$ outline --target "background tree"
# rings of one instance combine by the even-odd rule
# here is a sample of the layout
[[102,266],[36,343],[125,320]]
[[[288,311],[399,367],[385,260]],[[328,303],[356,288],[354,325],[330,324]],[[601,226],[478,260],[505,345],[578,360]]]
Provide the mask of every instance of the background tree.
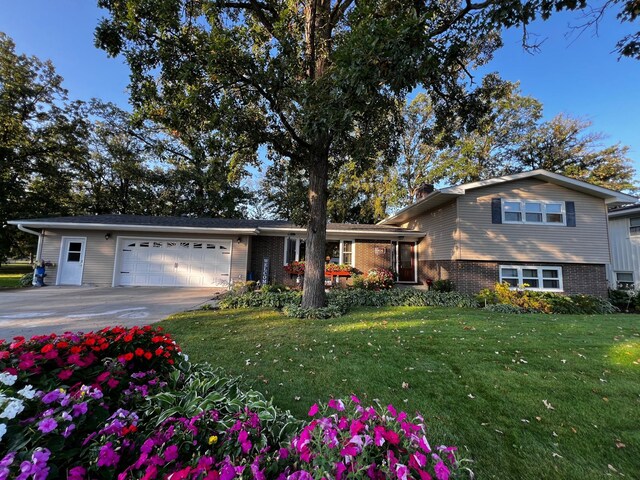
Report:
[[80,104],[68,101],[66,90],[62,86],[62,80],[50,62],[43,62],[36,58],[17,54],[12,40],[0,32],[0,262],[10,256],[27,256],[31,251],[34,237],[7,227],[6,220],[14,218],[53,215],[61,215],[75,213],[71,192],[72,172],[70,165],[86,154],[84,139],[87,134],[87,126],[82,117]]

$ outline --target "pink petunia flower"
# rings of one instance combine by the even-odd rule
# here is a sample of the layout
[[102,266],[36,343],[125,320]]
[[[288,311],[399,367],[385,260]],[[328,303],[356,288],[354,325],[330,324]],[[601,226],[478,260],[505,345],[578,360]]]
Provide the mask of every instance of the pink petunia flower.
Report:
[[319,408],[318,404],[313,404],[309,410],[308,415],[310,416],[314,416],[318,413],[319,409]]
[[450,471],[444,463],[444,462],[440,461],[435,465],[434,469],[436,476],[437,480],[448,480],[450,475]]

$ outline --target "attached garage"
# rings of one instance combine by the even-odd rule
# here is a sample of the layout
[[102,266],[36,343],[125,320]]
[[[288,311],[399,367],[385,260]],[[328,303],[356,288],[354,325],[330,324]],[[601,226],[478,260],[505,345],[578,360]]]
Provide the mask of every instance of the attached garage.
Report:
[[121,238],[118,241],[116,264],[114,275],[114,286],[168,286],[203,287],[225,287],[230,284],[232,249],[231,240],[164,238]]

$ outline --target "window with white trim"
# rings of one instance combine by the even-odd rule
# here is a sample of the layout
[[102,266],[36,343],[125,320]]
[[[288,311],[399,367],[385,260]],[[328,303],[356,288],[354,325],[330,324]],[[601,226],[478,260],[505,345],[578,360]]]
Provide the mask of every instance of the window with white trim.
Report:
[[636,218],[631,218],[629,219],[630,225],[630,230],[629,228],[630,235],[640,235],[640,217],[634,217]]
[[501,265],[499,268],[500,274],[500,283],[506,282],[513,288],[523,288],[532,290],[549,291],[563,291],[562,267],[546,266]]
[[[352,240],[328,240],[326,244],[326,256],[331,262],[335,263],[346,264],[354,266],[354,245]],[[290,237],[285,238],[285,248],[284,265],[294,261],[304,261],[306,257],[306,248],[305,239]]]
[[504,200],[502,203],[502,216],[503,223],[521,223],[532,224],[555,225],[566,225],[566,219],[565,206],[564,202],[530,201],[518,200]]
[[635,285],[633,272],[615,272],[616,276],[616,280],[617,288],[625,290],[630,290],[634,289]]

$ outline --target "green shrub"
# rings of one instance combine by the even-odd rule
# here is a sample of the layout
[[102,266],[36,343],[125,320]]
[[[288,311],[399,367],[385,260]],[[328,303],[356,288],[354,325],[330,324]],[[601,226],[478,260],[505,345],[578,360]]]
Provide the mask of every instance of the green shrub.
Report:
[[255,281],[246,281],[244,282],[235,282],[232,286],[231,291],[236,294],[240,294],[256,290],[257,282]]
[[609,290],[608,294],[608,298],[611,304],[618,308],[621,311],[627,312],[635,310],[638,310],[640,298],[636,290],[619,289],[617,290]]
[[431,290],[438,292],[451,292],[455,291],[455,286],[454,282],[448,279],[444,279],[442,280],[437,280],[433,282],[431,286]]
[[305,319],[323,319],[340,317],[347,312],[344,306],[336,305],[331,305],[321,308],[306,308],[295,305],[285,305],[282,311],[285,316],[289,317]]
[[33,271],[29,273],[25,274],[21,277],[19,281],[19,285],[22,287],[27,287],[32,285],[33,283]]
[[618,308],[605,299],[599,297],[587,295],[564,295],[552,292],[542,292],[523,289],[512,289],[507,282],[496,284],[494,290],[484,289],[476,296],[478,302],[487,306],[494,305],[506,305],[518,307],[525,312],[530,312],[564,314],[604,314],[617,312]]
[[335,290],[328,293],[329,304],[343,305],[347,307],[356,306],[371,306],[375,307],[396,306],[424,306],[476,308],[478,303],[473,296],[455,292],[445,292],[425,291],[408,288],[402,289],[375,291],[358,289],[340,290]]
[[511,314],[516,314],[531,313],[518,306],[507,304],[487,304],[484,308],[485,310],[498,313]]
[[285,292],[291,290],[290,288],[283,284],[273,283],[275,284],[266,284],[262,286],[260,290],[264,293],[280,293]]
[[219,309],[231,309],[257,307],[267,307],[281,309],[286,305],[290,304],[299,305],[303,294],[299,291],[269,292],[256,291],[239,295],[229,294],[219,301]]

